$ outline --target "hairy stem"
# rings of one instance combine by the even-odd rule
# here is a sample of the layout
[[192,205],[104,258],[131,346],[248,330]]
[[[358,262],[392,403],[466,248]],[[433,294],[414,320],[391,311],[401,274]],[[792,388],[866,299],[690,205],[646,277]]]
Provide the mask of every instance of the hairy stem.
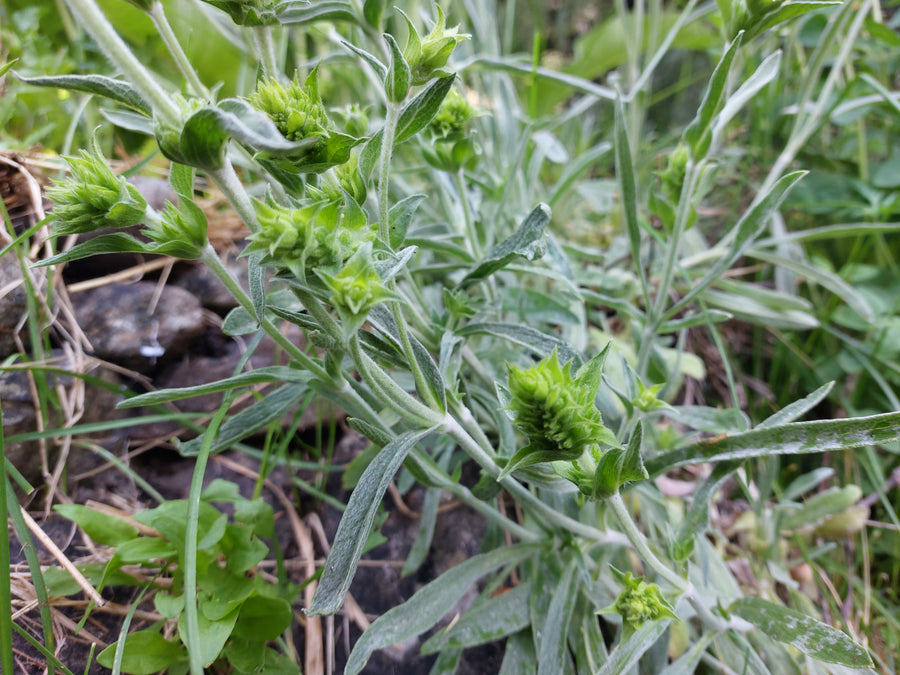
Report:
[[165,92],[150,73],[127,46],[99,8],[94,0],[66,0],[68,6],[83,26],[113,63],[121,70],[129,81],[164,122],[173,126],[179,126],[180,112],[177,106],[173,103],[169,94]]

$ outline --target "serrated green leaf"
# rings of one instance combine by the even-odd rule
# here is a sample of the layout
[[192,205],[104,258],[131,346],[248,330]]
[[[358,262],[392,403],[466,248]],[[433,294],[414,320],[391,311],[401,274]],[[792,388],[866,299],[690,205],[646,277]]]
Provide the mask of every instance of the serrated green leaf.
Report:
[[632,434],[625,451],[618,479],[620,487],[623,483],[645,480],[649,477],[643,462],[641,453],[643,438],[643,423],[639,422]]
[[134,526],[122,519],[79,504],[58,504],[53,507],[54,511],[75,523],[95,542],[102,545],[116,546],[134,538],[138,533],[138,529]]
[[356,643],[349,657],[344,671],[346,675],[355,675],[363,669],[372,653],[389,646],[412,638],[431,628],[459,599],[462,594],[482,577],[501,567],[515,565],[540,550],[540,546],[533,544],[520,544],[496,549],[491,552],[477,555],[454,567],[416,592],[408,601],[391,609],[376,620]]
[[138,92],[130,83],[101,75],[81,75],[73,74],[49,76],[25,77],[17,73],[16,77],[24,83],[36,86],[51,87],[97,95],[116,101],[146,116],[151,115],[152,109],[143,99]]
[[355,572],[384,493],[393,477],[414,445],[435,430],[431,428],[423,431],[406,432],[384,447],[365,470],[351,496],[340,522],[315,595],[307,614],[332,614],[340,608]]
[[865,649],[856,643],[845,633],[818,621],[800,612],[760,598],[746,597],[736,601],[729,607],[728,612],[748,621],[774,640],[789,644],[808,656],[826,663],[834,663],[853,668],[873,667],[872,661]]
[[543,255],[541,244],[544,236],[546,227],[550,220],[551,214],[550,208],[545,204],[541,203],[536,206],[512,235],[489,251],[482,261],[460,281],[459,286],[463,288],[477,281],[487,277],[506,266],[518,257],[522,257],[532,260]]
[[818,453],[886,443],[900,439],[900,411],[875,416],[793,423],[771,428],[755,429],[744,433],[703,441],[673,450],[656,457],[645,463],[650,476],[656,476],[675,468],[691,464],[737,460],[773,455]]

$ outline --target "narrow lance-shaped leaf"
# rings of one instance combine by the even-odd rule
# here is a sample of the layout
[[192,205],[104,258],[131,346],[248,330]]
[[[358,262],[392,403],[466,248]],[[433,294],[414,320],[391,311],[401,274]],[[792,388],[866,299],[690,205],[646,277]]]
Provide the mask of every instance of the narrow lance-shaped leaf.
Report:
[[864,668],[873,666],[872,661],[865,649],[856,643],[846,634],[830,626],[820,622],[800,612],[760,598],[746,597],[738,600],[729,607],[729,612],[753,624],[772,639],[791,645],[803,653],[822,662],[838,664],[852,668]]
[[417,636],[432,627],[459,599],[462,594],[481,578],[496,569],[517,564],[540,550],[540,545],[521,544],[496,549],[491,552],[477,555],[452,568],[417,592],[405,603],[391,609],[376,620],[356,643],[348,659],[345,669],[345,675],[355,675],[362,670],[373,652]]
[[[303,397],[309,395],[309,388],[304,384],[288,384],[267,395],[249,407],[228,418],[222,426],[211,452],[223,449],[257,432],[295,407]],[[184,456],[195,456],[200,450],[203,436],[201,436],[179,445],[178,450]]]
[[284,383],[288,382],[297,383],[304,382],[309,379],[309,374],[305,371],[282,366],[272,366],[255,369],[222,380],[190,387],[174,388],[150,392],[132,397],[119,403],[116,407],[120,409],[152,405],[184,399],[202,395],[232,390],[238,387],[274,382]]
[[830,392],[834,386],[835,382],[831,381],[823,385],[807,396],[788,405],[772,415],[756,426],[757,429],[773,427],[792,422],[804,415],[818,405]]
[[695,162],[705,157],[712,139],[711,128],[713,119],[725,96],[728,77],[731,65],[743,38],[741,31],[729,45],[716,67],[703,98],[697,115],[685,132],[684,138],[690,147]]
[[743,216],[733,230],[735,234],[731,250],[714,264],[700,280],[692,286],[691,290],[664,313],[666,318],[671,317],[712,284],[741,256],[759,235],[776,209],[778,208],[790,189],[806,175],[806,171],[797,171],[784,175],[761,200]]
[[641,262],[640,252],[641,234],[637,208],[637,187],[630,141],[628,135],[625,119],[623,102],[619,98],[616,102],[615,111],[615,157],[616,175],[620,185],[623,214],[634,265],[638,267],[645,300],[649,299],[645,268]]
[[276,4],[275,12],[281,25],[300,25],[320,21],[347,22],[358,23],[357,15],[354,11],[352,4],[343,0],[318,0],[314,3],[307,0],[288,0]]
[[534,591],[533,583],[529,580],[507,591],[483,601],[464,614],[450,627],[435,634],[422,645],[421,652],[425,654],[433,653],[449,648],[465,648],[479,645],[503,638],[527,627],[530,623],[529,610],[529,598]]
[[610,654],[609,659],[595,675],[617,675],[628,672],[636,665],[641,656],[651,649],[656,642],[663,634],[671,621],[666,619],[665,620],[649,621],[640,626],[626,642],[620,645]]
[[699,442],[676,449],[654,458],[645,464],[650,476],[656,476],[675,468],[691,464],[732,460],[740,460],[771,455],[819,453],[886,443],[900,439],[900,412],[864,417],[794,423],[772,428],[756,429],[744,433]]
[[332,614],[340,609],[355,572],[384,493],[393,477],[414,445],[435,429],[430,428],[423,431],[406,432],[384,447],[365,470],[352,494],[339,524],[331,550],[326,560],[319,585],[307,614]]
[[116,101],[128,107],[145,115],[152,115],[152,110],[130,83],[101,75],[79,75],[73,74],[49,76],[27,77],[16,74],[20,81],[34,86],[51,87],[97,95]]
[[543,254],[542,240],[544,236],[546,226],[549,222],[551,217],[550,207],[542,203],[536,206],[511,236],[494,247],[476,267],[464,277],[459,286],[463,288],[478,280],[485,278],[504,267],[518,257],[524,257],[531,260]]
[[538,675],[555,675],[566,671],[565,662],[567,658],[567,636],[571,615],[578,595],[579,585],[575,579],[576,562],[573,558],[566,567],[561,577],[552,599],[540,639],[540,648],[538,658]]
[[686,560],[693,554],[695,538],[702,535],[708,525],[709,503],[719,488],[739,466],[739,462],[721,462],[714,467],[710,476],[706,478],[699,488],[694,490],[690,507],[680,524],[675,539],[671,545],[671,553],[674,560],[679,563]]
[[[406,104],[400,112],[394,142],[399,143],[409,139],[428,125],[437,113],[441,104],[451,89],[455,80],[454,75],[435,80]],[[366,144],[361,153],[359,163],[359,171],[366,176],[370,176],[381,152],[383,135],[380,130]]]
[[393,36],[385,33],[384,38],[389,47],[391,55],[390,65],[385,78],[385,92],[389,101],[400,104],[405,99],[410,87],[410,67]]
[[713,138],[718,138],[730,120],[766,85],[777,76],[780,68],[782,52],[778,50],[766,58],[759,66],[726,101],[721,111],[716,118],[713,130]]

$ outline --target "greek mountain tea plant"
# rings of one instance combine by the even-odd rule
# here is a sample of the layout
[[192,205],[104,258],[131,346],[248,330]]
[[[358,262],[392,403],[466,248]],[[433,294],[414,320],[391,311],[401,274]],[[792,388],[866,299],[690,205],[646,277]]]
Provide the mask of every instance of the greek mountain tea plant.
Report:
[[[223,323],[231,335],[267,334],[290,357],[290,366],[249,370],[199,387],[146,393],[123,401],[121,408],[154,405],[212,392],[230,393],[204,432],[178,447],[197,462],[190,497],[138,516],[164,536],[112,538],[110,543],[177,580],[155,596],[157,609],[177,630],[153,624],[122,639],[100,660],[131,672],[252,672],[300,672],[290,642],[277,636],[290,628],[290,606],[312,618],[340,611],[392,479],[423,486],[423,527],[405,571],[414,571],[428,550],[440,493],[448,493],[487,520],[481,552],[446,572],[373,622],[352,647],[344,672],[360,673],[374,652],[430,632],[470,587],[478,599],[421,646],[438,657],[432,672],[453,672],[467,647],[505,639],[502,673],[694,672],[842,672],[874,666],[866,644],[808,602],[800,608],[764,569],[755,585],[735,575],[725,538],[709,531],[709,507],[725,484],[753,493],[752,471],[768,458],[868,447],[900,440],[900,413],[817,421],[798,421],[828,395],[828,385],[753,425],[740,409],[674,405],[687,378],[703,380],[706,363],[684,347],[691,329],[719,338],[717,326],[737,315],[723,301],[745,286],[731,272],[760,241],[804,171],[789,168],[821,120],[835,80],[818,78],[827,60],[831,74],[840,72],[873,4],[818,1],[688,3],[677,12],[656,3],[617,4],[627,58],[604,85],[547,67],[500,53],[515,25],[516,3],[404,4],[404,11],[380,0],[205,0],[206,31],[219,30],[241,44],[249,69],[226,84],[202,80],[157,0],[131,3],[148,14],[179,71],[173,78],[149,71],[92,0],[64,0],[71,14],[107,56],[115,72],[28,78],[28,82],[109,98],[108,122],[151,137],[166,163],[177,202],[156,211],[106,163],[100,129],[51,191],[53,236],[112,229],[40,262],[54,266],[88,256],[125,251],[162,254],[206,264],[239,302]],[[265,553],[271,511],[218,485],[215,496],[200,490],[209,457],[254,435],[312,396],[333,402],[372,446],[352,465],[357,478],[309,604],[302,607],[294,587],[243,581]],[[765,38],[811,11],[826,24],[780,157],[753,179],[758,190],[708,231],[707,201],[717,198],[719,168],[728,164],[744,107],[780,81],[782,53]],[[649,179],[641,152],[656,73],[686,29],[701,33],[714,62],[693,115]],[[222,192],[247,229],[248,286],[237,283],[207,238],[207,216],[194,200],[200,177]],[[692,467],[693,492],[681,501],[664,498],[656,480],[683,467]],[[585,236],[571,226],[604,188],[615,203]],[[230,394],[265,382],[271,387],[247,409],[229,413]],[[760,290],[759,302],[788,321],[795,306]],[[284,321],[302,328],[312,348],[292,342],[279,328]],[[541,106],[561,86],[569,93],[550,115],[540,116]],[[237,505],[233,522],[209,503],[218,499]],[[229,584],[242,590],[227,603],[219,596]],[[65,508],[63,514],[86,526],[85,514]],[[166,530],[168,517],[183,521],[183,530]],[[254,617],[265,614],[265,630],[252,631]],[[140,222],[142,239],[122,230]],[[461,481],[471,465],[481,479]]]

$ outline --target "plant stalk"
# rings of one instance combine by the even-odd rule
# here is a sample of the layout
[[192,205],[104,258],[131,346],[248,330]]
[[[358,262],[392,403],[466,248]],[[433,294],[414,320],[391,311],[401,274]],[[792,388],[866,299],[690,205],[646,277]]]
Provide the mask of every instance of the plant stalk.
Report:
[[71,11],[114,64],[121,70],[129,81],[153,109],[154,113],[160,117],[164,123],[177,127],[181,117],[179,109],[150,73],[124,42],[99,8],[94,0],[66,0]]

